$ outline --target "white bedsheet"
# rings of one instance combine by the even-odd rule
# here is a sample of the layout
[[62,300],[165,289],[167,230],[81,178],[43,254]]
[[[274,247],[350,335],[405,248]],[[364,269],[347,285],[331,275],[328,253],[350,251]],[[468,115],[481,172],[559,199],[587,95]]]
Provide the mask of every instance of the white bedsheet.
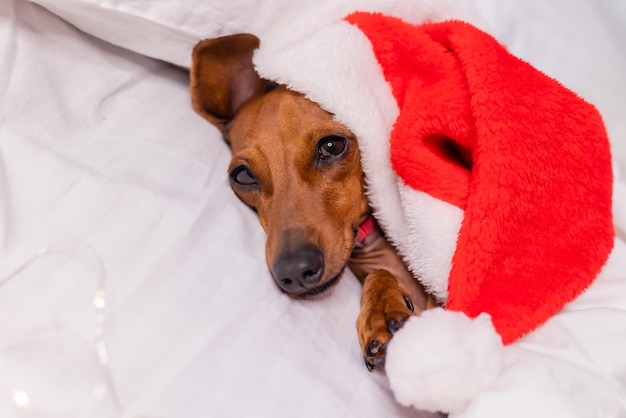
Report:
[[[295,301],[280,293],[269,276],[264,258],[264,235],[255,216],[231,194],[225,172],[230,153],[217,131],[191,111],[185,71],[89,37],[42,8],[23,0],[0,1],[0,279],[19,268],[41,249],[60,243],[71,243],[59,251],[54,247],[0,289],[0,418],[31,416],[94,417],[141,416],[172,418],[203,417],[427,417],[431,415],[396,405],[383,375],[367,373],[358,348],[355,323],[359,308],[360,287],[349,271],[334,290],[316,301]],[[615,158],[623,172],[626,163],[626,10],[620,1],[501,2],[486,0],[477,2],[494,31],[511,49],[596,104],[603,114],[613,141]],[[104,328],[108,365],[104,370],[96,354],[97,313],[91,303],[97,287],[97,257],[106,268]],[[618,208],[617,216],[626,217],[626,208]],[[113,387],[106,386],[109,371]]]

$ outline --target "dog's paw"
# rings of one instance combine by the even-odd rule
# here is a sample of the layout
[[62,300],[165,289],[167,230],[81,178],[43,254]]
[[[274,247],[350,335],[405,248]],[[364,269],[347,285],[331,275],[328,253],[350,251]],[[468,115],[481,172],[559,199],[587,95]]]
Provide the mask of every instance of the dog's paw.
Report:
[[387,345],[393,336],[414,312],[414,307],[410,298],[398,284],[394,276],[384,270],[377,270],[368,275],[364,283],[361,305],[361,311],[357,320],[357,328],[360,342],[366,366],[370,372],[384,367]]

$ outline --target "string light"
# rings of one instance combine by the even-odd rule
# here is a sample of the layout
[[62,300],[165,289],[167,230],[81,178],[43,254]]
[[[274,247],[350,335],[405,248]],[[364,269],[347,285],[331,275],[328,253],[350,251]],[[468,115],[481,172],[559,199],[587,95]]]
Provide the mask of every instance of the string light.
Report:
[[95,296],[94,295],[93,303],[96,309],[101,310],[103,310],[106,306],[106,302],[105,293],[104,289],[98,289]]
[[30,398],[26,392],[19,390],[14,390],[11,392],[11,396],[13,400],[18,407],[22,409],[28,409],[30,408],[32,404]]
[[[104,385],[100,384],[95,388],[94,393],[100,394],[85,402],[91,402],[102,398],[102,390],[107,392],[115,407],[120,418],[139,418],[138,416],[128,414],[123,407],[114,384],[109,366],[109,357],[104,338],[104,311],[107,305],[105,289],[106,273],[104,263],[96,251],[91,245],[81,242],[68,242],[55,244],[44,248],[6,277],[0,279],[0,290],[8,283],[13,280],[34,263],[43,257],[53,253],[66,252],[70,250],[86,249],[90,256],[91,261],[96,261],[97,270],[97,289],[92,300],[96,313],[95,338],[91,339],[91,345],[96,354],[100,368]],[[10,392],[10,397],[18,408],[25,410],[36,408],[27,392],[20,389],[15,389]],[[92,408],[94,405],[82,405],[83,408]],[[87,264],[87,259],[82,258],[78,260]],[[81,336],[79,337],[89,342],[89,339]],[[0,346],[0,354],[3,350],[3,346]],[[27,335],[23,335],[21,339],[25,339]]]

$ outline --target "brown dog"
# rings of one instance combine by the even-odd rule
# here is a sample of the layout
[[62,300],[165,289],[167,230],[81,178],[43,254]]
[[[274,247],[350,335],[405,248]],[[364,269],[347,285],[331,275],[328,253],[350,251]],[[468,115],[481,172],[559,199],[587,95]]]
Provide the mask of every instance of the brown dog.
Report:
[[377,228],[360,242],[356,239],[361,224],[374,225],[364,188],[364,179],[357,139],[349,129],[334,120],[332,115],[300,94],[262,79],[255,72],[252,61],[253,52],[260,44],[254,35],[240,34],[200,42],[193,51],[190,88],[193,105],[197,112],[220,129],[233,154],[229,169],[231,186],[237,196],[246,204],[255,210],[267,235],[266,260],[275,281],[284,292],[296,297],[321,293],[337,282],[347,264],[363,283],[362,309],[357,321],[357,329],[368,370],[383,366],[388,341],[414,311],[420,312],[433,303]]

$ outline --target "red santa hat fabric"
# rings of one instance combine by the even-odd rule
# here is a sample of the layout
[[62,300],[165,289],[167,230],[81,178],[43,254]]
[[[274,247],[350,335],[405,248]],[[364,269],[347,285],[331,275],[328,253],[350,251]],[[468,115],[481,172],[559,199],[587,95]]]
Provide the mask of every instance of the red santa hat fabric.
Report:
[[611,207],[612,176],[609,144],[601,117],[594,107],[526,63],[511,55],[492,37],[468,24],[456,21],[413,26],[398,19],[377,14],[356,13],[347,18],[367,35],[400,109],[390,140],[392,166],[406,185],[461,208],[465,212],[457,241],[448,282],[447,309],[462,311],[472,318],[483,312],[489,313],[504,342],[509,343],[535,328],[577,296],[594,280],[610,254],[614,236]]

